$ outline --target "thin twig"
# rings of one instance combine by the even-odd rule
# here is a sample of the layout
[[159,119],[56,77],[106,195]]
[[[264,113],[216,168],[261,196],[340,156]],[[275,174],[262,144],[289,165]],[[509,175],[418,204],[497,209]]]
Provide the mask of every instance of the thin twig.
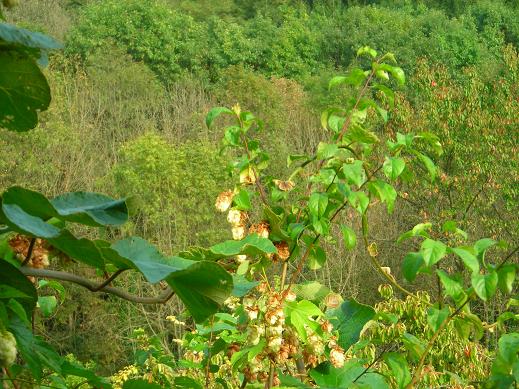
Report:
[[96,292],[102,289],[107,286],[112,282],[122,273],[128,269],[119,269],[114,273],[107,279],[96,288],[93,292]]
[[28,250],[26,257],[23,262],[21,266],[26,266],[29,262],[31,260],[34,247],[36,242],[36,238],[31,238],[29,245]]
[[353,382],[354,383],[359,379],[365,374],[366,374],[373,365],[379,361],[386,352],[387,351],[393,346],[392,344],[388,344],[372,362],[366,367],[364,371],[357,376]]

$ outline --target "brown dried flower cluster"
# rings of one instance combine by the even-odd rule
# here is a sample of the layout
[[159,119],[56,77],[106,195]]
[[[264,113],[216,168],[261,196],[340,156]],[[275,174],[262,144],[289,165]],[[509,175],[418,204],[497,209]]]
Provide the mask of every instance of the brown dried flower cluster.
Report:
[[261,222],[256,224],[252,224],[249,229],[249,234],[257,233],[260,237],[264,238],[268,238],[270,233],[270,226],[268,222],[267,221],[263,221]]
[[279,261],[283,262],[287,260],[290,256],[290,251],[287,242],[283,241],[274,244],[277,250],[277,254],[274,256],[273,260],[275,261]]
[[[47,246],[46,247],[46,242],[41,239],[37,238],[34,244],[30,260],[28,261],[27,266],[36,268],[41,269],[49,266],[49,250]],[[23,262],[27,257],[29,250],[31,239],[28,237],[21,235],[17,235],[8,241],[11,248],[16,254],[17,259]]]

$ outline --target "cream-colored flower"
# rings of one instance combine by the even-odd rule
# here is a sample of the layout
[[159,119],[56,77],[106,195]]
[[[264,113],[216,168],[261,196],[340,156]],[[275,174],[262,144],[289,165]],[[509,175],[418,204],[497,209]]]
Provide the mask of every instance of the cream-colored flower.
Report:
[[237,225],[239,226],[233,226],[232,229],[232,235],[234,240],[240,240],[244,238],[245,236],[245,227],[241,225]]
[[247,218],[247,214],[245,212],[235,209],[231,209],[228,213],[227,217],[227,221],[233,226],[238,225],[243,225]]
[[344,351],[339,347],[335,347],[337,348],[333,348],[330,352],[330,359],[329,357],[330,362],[333,366],[337,368],[341,368],[344,366],[345,360],[345,356]]
[[289,291],[286,295],[285,300],[289,302],[291,302],[295,301],[297,296],[296,295],[293,291]]

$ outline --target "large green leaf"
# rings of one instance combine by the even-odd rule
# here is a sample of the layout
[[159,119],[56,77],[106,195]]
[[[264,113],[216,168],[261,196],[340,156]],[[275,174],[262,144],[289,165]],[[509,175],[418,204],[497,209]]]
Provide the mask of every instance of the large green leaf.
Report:
[[101,194],[84,192],[74,192],[61,195],[51,200],[52,204],[61,218],[65,220],[92,226],[103,226],[112,225],[116,226],[124,224],[128,219],[128,212],[125,200],[121,199],[115,200],[107,196]]
[[102,269],[104,268],[105,264],[102,253],[97,245],[92,241],[85,238],[77,238],[68,231],[68,230],[63,229],[59,236],[55,238],[49,239],[49,242],[57,249],[73,259],[84,263],[90,266]]
[[403,389],[410,383],[412,378],[408,364],[406,360],[403,355],[393,352],[385,355],[384,359],[386,363],[390,368],[392,373],[392,377],[395,379],[399,389]]
[[330,289],[322,284],[316,281],[309,281],[307,282],[293,285],[292,289],[296,295],[302,299],[313,301],[318,303],[322,302],[327,295],[331,293]]
[[380,202],[385,202],[387,207],[388,212],[391,213],[394,208],[394,204],[397,197],[397,193],[393,186],[381,180],[377,180],[369,183],[368,187],[371,193],[372,193],[382,201]]
[[132,379],[124,382],[123,389],[160,389],[163,387],[162,386],[156,383],[151,383],[147,380],[143,379]]
[[315,368],[310,370],[309,374],[318,386],[321,389],[358,388],[384,389],[389,388],[382,375],[371,372],[366,372],[364,375],[365,368],[360,362],[352,360],[348,362],[341,368],[335,368],[328,362],[322,363]]
[[407,281],[412,282],[416,279],[416,275],[424,263],[423,256],[420,252],[411,252],[406,255],[403,262],[402,267],[402,272],[404,277]]
[[42,377],[44,367],[45,368],[50,368],[50,370],[61,374],[61,368],[62,360],[58,353],[49,345],[38,336],[34,336],[29,328],[19,320],[15,319],[11,321],[9,328],[15,337],[17,344],[17,348],[20,353],[22,358],[27,364],[33,376],[38,380]]
[[300,337],[306,342],[307,336],[307,327],[315,331],[319,327],[319,323],[312,319],[316,317],[321,317],[324,315],[320,309],[313,303],[307,300],[302,300],[298,302],[287,302],[285,308],[285,314],[289,319],[290,323],[295,327]]
[[428,309],[427,316],[427,321],[432,330],[436,332],[438,329],[447,318],[448,317],[450,312],[448,308],[446,307],[439,309],[435,307],[432,307]]
[[360,334],[367,322],[375,316],[375,311],[372,307],[358,303],[354,299],[350,299],[343,302],[340,307],[327,312],[330,321],[339,334],[338,344],[346,350],[353,344],[359,340]]
[[277,252],[276,248],[270,240],[265,238],[260,237],[256,234],[252,234],[239,241],[231,240],[212,246],[211,250],[214,254],[223,256],[224,257],[232,256],[240,254],[254,255],[261,254],[272,254]]
[[37,299],[37,293],[33,284],[28,280],[26,276],[19,271],[16,267],[4,260],[0,259],[0,287],[4,287],[3,291],[19,292],[16,296],[8,294],[4,295],[0,294],[0,301],[13,298],[21,304],[25,311],[27,317],[31,317],[32,312],[36,305]]
[[0,128],[4,128],[15,131],[26,131],[36,127],[38,120],[37,113],[47,109],[51,99],[49,86],[45,77],[34,60],[23,53],[15,50],[2,50],[0,53]]
[[31,31],[6,23],[0,23],[0,39],[11,44],[46,50],[58,49],[63,48],[61,44],[49,36],[36,32]]
[[133,237],[115,243],[112,247],[119,255],[128,259],[134,268],[140,271],[150,283],[154,283],[165,280],[182,300],[192,315],[195,321],[199,322],[214,314],[231,293],[233,289],[233,281],[231,275],[215,262],[205,261],[193,261],[178,257],[165,257],[152,245],[141,238]]
[[202,322],[216,312],[233,291],[233,280],[230,274],[215,262],[199,261],[184,270],[173,273],[166,279],[168,283],[184,303],[196,322]]

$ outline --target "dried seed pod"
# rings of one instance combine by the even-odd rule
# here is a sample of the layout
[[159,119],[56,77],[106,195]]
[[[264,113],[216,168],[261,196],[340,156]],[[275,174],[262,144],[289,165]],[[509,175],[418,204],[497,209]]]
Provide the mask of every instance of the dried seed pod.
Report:
[[275,243],[275,246],[277,250],[276,258],[284,262],[285,261],[290,257],[290,251],[287,242],[283,241],[281,242]]
[[215,205],[218,211],[223,212],[227,211],[230,207],[232,203],[234,196],[235,195],[233,191],[228,190],[223,192],[219,194],[216,200]]

